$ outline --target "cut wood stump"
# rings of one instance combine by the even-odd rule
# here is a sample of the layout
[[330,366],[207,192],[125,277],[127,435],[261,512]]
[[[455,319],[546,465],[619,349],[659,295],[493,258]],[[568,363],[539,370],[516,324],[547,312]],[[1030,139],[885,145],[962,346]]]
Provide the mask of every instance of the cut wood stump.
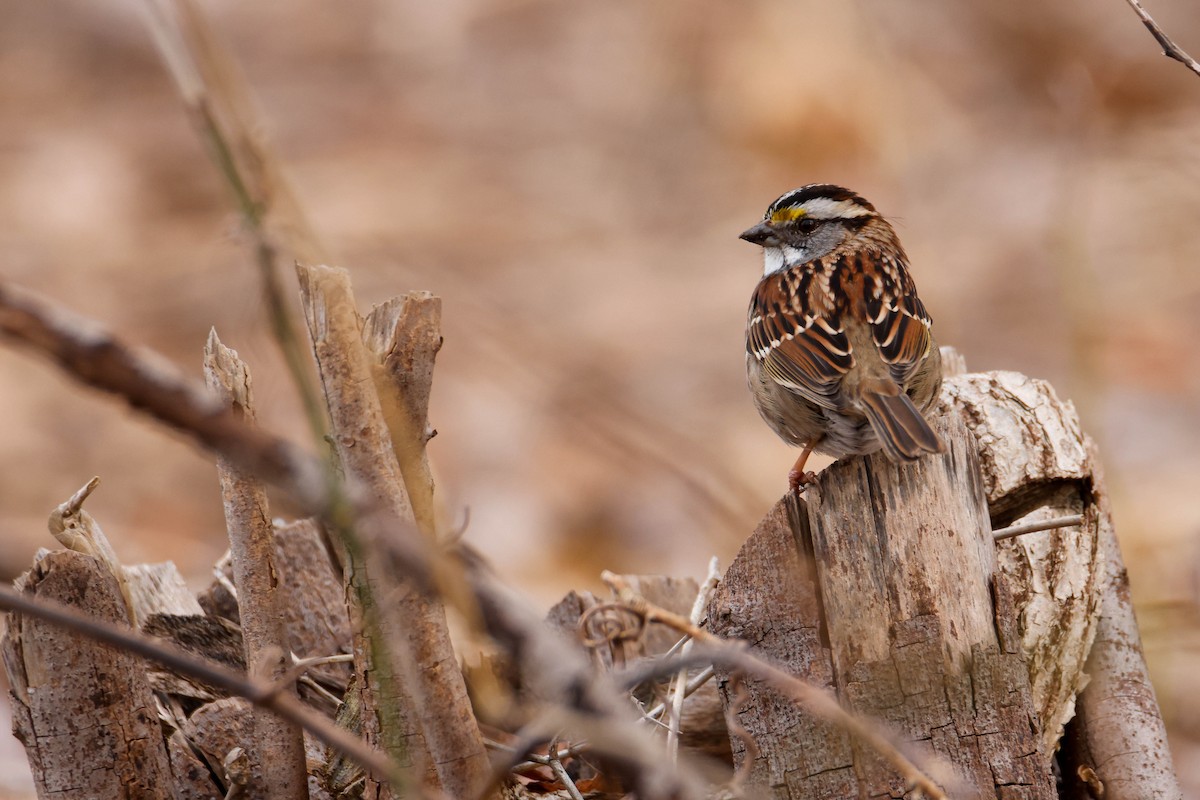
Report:
[[[1077,701],[1084,709],[1118,702],[1110,689],[1103,704],[1085,691],[1089,670],[1104,669],[1090,653],[1114,587],[1107,573],[1120,561],[1093,451],[1070,404],[1059,401],[1047,384],[1013,373],[949,376],[935,424],[948,450],[910,466],[894,466],[881,455],[841,460],[824,471],[802,499],[788,495],[766,516],[736,558],[709,606],[709,625],[717,635],[741,638],[812,684],[830,689],[848,709],[878,720],[954,798],[1057,798],[1052,760]],[[909,790],[903,779],[864,744],[752,681],[734,711],[759,751],[751,754],[734,738],[735,763],[749,759],[749,783],[781,799],[900,796]],[[1060,769],[1097,777],[1108,798],[1179,797],[1134,627],[1121,638],[1122,679],[1137,686],[1139,716],[1111,722],[1116,728],[1136,726],[1143,734],[1105,737],[1094,725],[1087,731],[1109,759],[1102,765],[1073,752],[1060,759]],[[1080,523],[996,542],[992,531],[1009,525],[1078,514]],[[1126,772],[1134,762],[1156,789],[1131,791]],[[1134,756],[1117,752],[1121,740],[1147,744]],[[1101,688],[1113,680],[1093,675]]]
[[[89,798],[175,798],[174,783],[156,712],[155,701],[143,663],[134,655],[86,640],[58,626],[12,614],[3,637],[3,655],[11,686],[14,732],[25,746],[40,797]],[[104,621],[126,623],[129,612],[118,582],[107,565],[94,557],[68,550],[42,554],[32,568],[16,581],[16,589],[35,597],[77,607]]]

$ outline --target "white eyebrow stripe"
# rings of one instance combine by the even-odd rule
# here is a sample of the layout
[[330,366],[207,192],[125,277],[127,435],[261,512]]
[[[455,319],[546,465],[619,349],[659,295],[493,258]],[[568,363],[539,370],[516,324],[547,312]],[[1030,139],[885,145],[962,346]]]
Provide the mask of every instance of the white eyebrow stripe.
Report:
[[806,213],[807,217],[824,220],[855,218],[872,215],[871,211],[860,205],[850,200],[835,200],[825,197],[817,197],[802,203],[801,207]]

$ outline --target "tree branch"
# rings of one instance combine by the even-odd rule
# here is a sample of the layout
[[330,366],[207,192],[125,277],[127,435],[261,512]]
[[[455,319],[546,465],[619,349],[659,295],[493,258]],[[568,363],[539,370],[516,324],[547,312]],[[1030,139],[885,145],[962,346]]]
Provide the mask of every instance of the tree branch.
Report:
[[1198,62],[1173,42],[1143,7],[1139,0],[1126,0],[1127,4],[1132,8],[1161,47],[1164,55],[1183,64],[1194,73],[1200,76],[1200,62]]

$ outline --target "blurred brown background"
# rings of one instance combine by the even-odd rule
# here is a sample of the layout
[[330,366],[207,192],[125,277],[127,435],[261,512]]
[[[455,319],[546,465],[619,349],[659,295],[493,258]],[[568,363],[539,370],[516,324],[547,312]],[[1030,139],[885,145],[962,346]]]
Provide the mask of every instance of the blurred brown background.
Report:
[[[443,296],[445,337],[430,417],[440,433],[431,446],[443,498],[459,519],[470,509],[469,537],[542,606],[572,587],[597,588],[599,569],[701,575],[711,554],[725,563],[784,487],[792,453],[757,418],[743,384],[744,307],[761,268],[758,250],[736,238],[779,193],[809,181],[838,182],[860,191],[896,221],[941,342],[959,347],[973,370],[1012,369],[1048,379],[1077,405],[1103,452],[1148,651],[1182,776],[1200,798],[1200,715],[1196,569],[1200,524],[1200,79],[1165,57],[1122,0],[987,4],[896,2],[442,0],[437,3],[303,0],[278,4],[201,2],[246,72],[267,129],[315,225],[367,305],[414,287]],[[265,323],[255,270],[227,191],[186,118],[132,2],[0,2],[0,272],[159,351],[199,379],[201,345],[211,325],[253,365],[262,424],[301,440],[306,430]],[[104,483],[88,504],[126,561],[174,559],[198,587],[226,544],[211,460],[112,401],[77,389],[44,362],[0,348],[0,578],[15,577],[46,544],[46,513],[96,473]],[[1157,0],[1149,10],[1182,46],[1200,53],[1200,7],[1187,0]],[[0,745],[0,793],[25,791],[20,747],[6,735]]]

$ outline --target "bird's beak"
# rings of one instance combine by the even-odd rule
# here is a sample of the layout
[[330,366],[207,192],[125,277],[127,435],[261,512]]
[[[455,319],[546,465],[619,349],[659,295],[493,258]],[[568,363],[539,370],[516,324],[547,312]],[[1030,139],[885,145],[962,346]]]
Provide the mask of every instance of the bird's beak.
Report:
[[771,243],[775,240],[777,231],[771,223],[767,222],[762,222],[750,228],[742,233],[739,238],[748,242],[761,246],[765,246]]

